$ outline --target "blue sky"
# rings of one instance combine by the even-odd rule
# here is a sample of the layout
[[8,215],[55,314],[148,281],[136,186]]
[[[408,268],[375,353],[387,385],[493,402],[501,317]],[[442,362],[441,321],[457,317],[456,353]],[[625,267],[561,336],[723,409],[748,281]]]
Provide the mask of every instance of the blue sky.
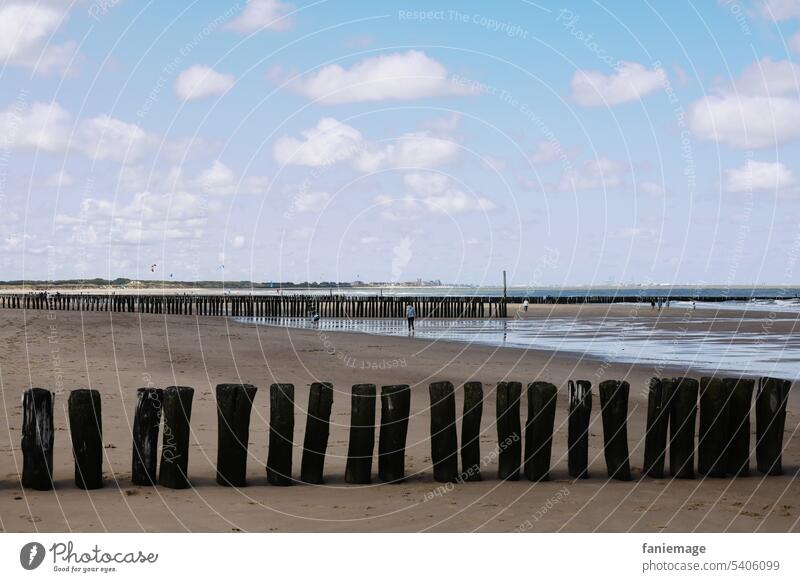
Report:
[[528,286],[623,283],[800,285],[799,170],[800,106],[800,0],[726,0],[699,2],[386,2],[227,0],[184,2],[10,0],[0,5],[0,279],[49,279],[98,276],[152,279],[351,280],[412,281],[419,278],[492,285],[508,270],[511,284]]

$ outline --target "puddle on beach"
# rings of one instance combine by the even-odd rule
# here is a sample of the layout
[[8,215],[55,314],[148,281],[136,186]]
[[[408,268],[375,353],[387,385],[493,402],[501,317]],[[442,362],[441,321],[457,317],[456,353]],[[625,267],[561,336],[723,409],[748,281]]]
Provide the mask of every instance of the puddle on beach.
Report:
[[[449,319],[417,320],[415,337],[436,340],[445,340],[501,347],[529,348],[568,352],[596,360],[668,366],[689,364],[696,370],[800,379],[800,334],[737,330],[705,331],[712,322],[719,323],[722,318],[698,314],[692,318],[692,326],[704,331],[692,331],[686,329],[654,328],[651,320],[636,320],[631,318],[565,317],[534,318],[521,320]],[[407,336],[406,321],[398,319],[346,319],[324,318],[316,325],[306,318],[236,318],[238,322],[278,327],[357,332],[383,336]]]

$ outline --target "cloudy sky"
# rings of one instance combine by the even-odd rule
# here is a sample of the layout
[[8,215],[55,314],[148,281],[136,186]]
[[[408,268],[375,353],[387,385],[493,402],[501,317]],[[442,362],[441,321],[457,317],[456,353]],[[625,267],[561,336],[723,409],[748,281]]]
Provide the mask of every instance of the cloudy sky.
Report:
[[800,284],[800,154],[800,0],[616,1],[394,2],[235,0],[168,2],[121,0],[0,0],[0,280],[88,277],[347,281],[439,279],[458,283],[497,284],[506,268],[512,284],[529,286],[620,283],[735,284]]

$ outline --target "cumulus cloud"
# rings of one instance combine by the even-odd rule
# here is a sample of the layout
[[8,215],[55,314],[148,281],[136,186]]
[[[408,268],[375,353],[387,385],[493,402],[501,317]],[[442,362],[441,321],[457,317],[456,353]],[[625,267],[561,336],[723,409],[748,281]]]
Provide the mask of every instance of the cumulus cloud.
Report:
[[615,105],[627,102],[639,100],[656,90],[664,83],[666,77],[664,72],[661,68],[649,69],[640,63],[623,61],[614,73],[607,75],[597,71],[577,71],[574,75],[571,82],[571,99],[578,104],[585,106],[602,106]]
[[300,165],[314,167],[329,165],[342,161],[352,159],[363,142],[363,135],[357,130],[332,118],[322,118],[315,127],[301,131],[302,139],[284,136],[276,140],[273,149],[273,154],[276,161],[285,165]]
[[233,238],[231,245],[234,249],[240,249],[244,247],[246,241],[245,237],[241,235],[238,235]]
[[663,184],[658,183],[650,181],[642,181],[637,185],[637,189],[639,193],[649,196],[658,197],[664,196],[666,194],[666,190]]
[[316,73],[291,83],[292,89],[303,95],[327,104],[335,104],[396,99],[416,99],[428,97],[448,95],[464,95],[470,93],[467,89],[451,81],[446,67],[436,60],[417,50],[411,50],[404,53],[395,53],[366,58],[348,69],[336,64],[326,66]]
[[235,84],[235,75],[220,73],[205,65],[194,65],[180,73],[175,81],[174,88],[177,96],[185,101],[216,95],[223,95]]
[[800,66],[786,60],[774,61],[769,57],[765,57],[747,67],[736,81],[735,86],[737,92],[744,95],[778,96],[796,95],[800,94]]
[[584,161],[579,168],[563,172],[557,188],[561,191],[577,191],[614,188],[621,186],[624,182],[625,168],[621,163],[610,159],[604,156]]
[[383,207],[382,217],[391,220],[411,218],[418,216],[421,212],[455,214],[474,212],[487,212],[495,209],[496,205],[489,199],[465,192],[444,175],[431,172],[414,172],[404,175],[404,182],[410,190],[408,194],[398,197],[382,195],[375,198],[375,203]]
[[299,212],[318,212],[324,209],[329,202],[331,198],[329,194],[325,192],[299,192],[294,199],[294,203],[295,209]]
[[45,183],[48,186],[57,188],[70,186],[74,184],[74,178],[70,174],[65,171],[60,171],[48,177]]
[[182,189],[214,196],[227,196],[256,194],[263,193],[269,186],[269,178],[258,176],[251,176],[239,178],[233,170],[219,160],[215,160],[209,167],[203,170],[196,176],[192,178],[186,178],[180,168],[173,168],[169,175],[159,182],[164,189]]
[[796,18],[800,18],[800,3],[796,0],[759,0],[761,4],[761,14],[766,18],[773,19],[776,21],[783,21]]
[[72,41],[61,44],[50,42],[50,37],[67,17],[64,11],[43,3],[11,2],[0,7],[0,61],[33,69],[37,72],[63,71],[74,56],[77,45]]
[[734,193],[743,192],[766,191],[779,192],[796,185],[796,178],[790,169],[780,162],[764,162],[748,159],[742,167],[725,170],[723,184],[723,190]]
[[266,30],[279,31],[287,30],[293,28],[293,20],[287,15],[294,9],[293,5],[277,0],[248,0],[242,12],[225,26],[226,29],[240,33],[245,34]]

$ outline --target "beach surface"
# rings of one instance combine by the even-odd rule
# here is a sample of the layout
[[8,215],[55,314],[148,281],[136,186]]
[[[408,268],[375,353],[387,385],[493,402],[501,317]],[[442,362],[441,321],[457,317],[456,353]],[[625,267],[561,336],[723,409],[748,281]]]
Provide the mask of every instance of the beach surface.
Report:
[[[755,456],[751,460],[752,476],[746,478],[681,480],[638,478],[643,456],[647,382],[651,376],[707,375],[688,366],[658,367],[586,358],[579,354],[508,348],[415,338],[257,326],[217,317],[0,310],[0,383],[4,408],[0,420],[0,530],[30,532],[165,532],[292,531],[315,532],[512,532],[593,532],[779,532],[800,531],[800,400],[794,387],[790,394],[785,431],[784,476],[766,478],[755,471]],[[138,387],[194,386],[189,473],[193,488],[185,490],[133,486],[130,482],[132,416]],[[358,486],[343,482],[349,430],[350,387],[359,383],[412,385],[405,483],[386,485],[377,480],[377,456],[373,464],[374,485]],[[550,482],[500,482],[496,477],[495,384],[503,380],[554,382],[559,388]],[[269,486],[266,475],[270,383],[295,383],[294,477],[299,477],[309,384],[315,381],[332,381],[335,390],[324,485]],[[460,417],[463,381],[483,381],[485,394],[481,443],[484,481],[450,485],[434,483],[430,458],[428,383],[442,380],[454,382]],[[217,429],[214,386],[235,381],[258,386],[251,420],[247,488],[226,488],[215,484]],[[22,391],[35,385],[55,391],[55,490],[47,492],[23,490],[19,487]],[[75,487],[66,406],[70,389],[93,388],[102,392],[106,480],[104,489],[87,492]],[[630,382],[628,437],[634,481],[613,483],[606,478],[597,383],[608,378]],[[568,380],[587,379],[595,386],[589,451],[591,479],[575,482],[567,476],[566,384]],[[682,325],[683,310],[672,309],[669,316],[626,305],[540,306],[512,316],[546,318],[554,315],[645,322],[656,329]],[[722,313],[719,324],[745,332],[763,329],[764,313]],[[769,328],[777,333],[793,333],[797,322],[792,316]],[[524,427],[528,399],[523,395],[521,406]]]

